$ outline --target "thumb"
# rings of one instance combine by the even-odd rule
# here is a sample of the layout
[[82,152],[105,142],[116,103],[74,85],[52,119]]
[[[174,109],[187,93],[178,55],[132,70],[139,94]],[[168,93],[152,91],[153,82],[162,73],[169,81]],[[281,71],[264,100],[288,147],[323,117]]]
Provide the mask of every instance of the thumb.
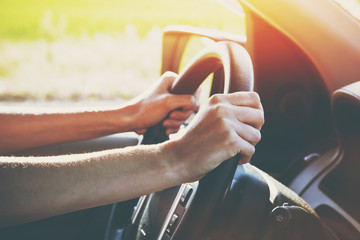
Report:
[[160,83],[165,90],[169,91],[172,86],[173,83],[177,76],[177,74],[173,72],[167,71],[169,72],[165,72],[161,77],[161,79]]

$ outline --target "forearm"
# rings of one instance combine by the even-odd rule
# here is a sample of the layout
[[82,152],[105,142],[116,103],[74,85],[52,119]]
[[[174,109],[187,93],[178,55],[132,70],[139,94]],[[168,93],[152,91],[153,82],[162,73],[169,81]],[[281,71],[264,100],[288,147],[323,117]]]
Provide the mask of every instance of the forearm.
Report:
[[20,158],[6,157],[1,159],[0,178],[0,204],[0,226],[12,225],[73,211],[130,199],[179,184],[179,180],[170,172],[171,167],[164,163],[170,156],[165,144],[153,146],[140,146],[101,152],[68,156],[33,158]]
[[173,75],[165,74],[159,84],[152,89],[135,99],[127,105],[119,109],[100,111],[69,113],[35,114],[30,113],[26,114],[20,113],[5,112],[0,107],[0,153],[7,153],[45,145],[53,144],[70,141],[89,139],[119,132],[134,131],[140,134],[144,133],[146,129],[163,121],[167,117],[171,118],[164,125],[168,134],[176,132],[182,123],[189,117],[193,110],[198,110],[198,105],[196,97],[189,95],[174,95],[168,92],[175,78]]
[[136,111],[135,106],[129,105],[122,108],[114,110],[95,111],[87,112],[88,111],[69,113],[29,113],[23,114],[12,112],[4,112],[0,113],[0,154],[46,145],[70,141],[89,139],[119,132],[131,131],[135,122],[134,115]]

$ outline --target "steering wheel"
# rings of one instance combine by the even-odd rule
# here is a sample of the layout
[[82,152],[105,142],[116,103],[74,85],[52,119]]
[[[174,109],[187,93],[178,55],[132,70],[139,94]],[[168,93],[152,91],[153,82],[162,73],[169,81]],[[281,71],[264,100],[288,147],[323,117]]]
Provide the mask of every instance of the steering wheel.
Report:
[[[207,239],[206,236],[211,234],[211,230],[215,224],[214,220],[216,212],[226,196],[234,175],[239,157],[235,156],[224,162],[197,182],[183,184],[179,186],[168,189],[146,196],[140,198],[135,212],[132,219],[132,226],[127,233],[125,239],[156,239],[160,240],[171,239]],[[251,59],[247,52],[243,47],[236,43],[223,41],[215,43],[202,51],[197,55],[190,62],[178,76],[170,91],[175,94],[193,94],[199,86],[206,78],[209,74],[214,73],[214,76],[211,88],[211,94],[223,92],[224,93],[229,93],[237,91],[252,91],[253,87],[253,69]],[[168,139],[162,126],[158,125],[148,130],[144,136],[142,144],[154,144],[164,141]]]

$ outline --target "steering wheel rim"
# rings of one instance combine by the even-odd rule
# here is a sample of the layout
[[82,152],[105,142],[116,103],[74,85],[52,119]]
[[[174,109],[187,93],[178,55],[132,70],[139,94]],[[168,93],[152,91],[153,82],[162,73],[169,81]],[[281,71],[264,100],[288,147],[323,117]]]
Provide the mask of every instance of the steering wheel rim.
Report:
[[[164,192],[152,194],[145,199],[143,197],[143,206],[138,206],[141,210],[140,216],[134,216],[133,223],[137,224],[136,231],[136,239],[156,239],[204,239],[203,233],[208,232],[209,228],[212,224],[211,220],[216,208],[225,198],[232,181],[239,157],[235,156],[223,162],[223,163],[206,175],[196,183],[181,185],[162,225],[161,229],[152,229],[151,219],[152,217],[150,211],[154,206],[153,202],[159,203],[163,199],[169,198],[169,194],[164,197]],[[176,94],[193,94],[199,86],[206,78],[210,74],[215,72],[212,87],[211,94],[220,92],[227,93],[239,91],[252,91],[254,82],[252,62],[246,50],[241,46],[235,43],[223,41],[215,43],[202,51],[194,57],[178,76],[174,82],[170,92]],[[160,124],[149,129],[145,134],[141,144],[154,144],[162,142],[169,139],[165,134],[165,130]],[[189,185],[193,195],[189,197],[180,212],[176,210],[182,206],[179,202],[181,198]],[[181,212],[176,220],[176,224],[171,231],[167,231],[174,214]],[[174,196],[174,190],[172,190],[170,195]],[[193,229],[195,225],[196,223],[196,230]]]

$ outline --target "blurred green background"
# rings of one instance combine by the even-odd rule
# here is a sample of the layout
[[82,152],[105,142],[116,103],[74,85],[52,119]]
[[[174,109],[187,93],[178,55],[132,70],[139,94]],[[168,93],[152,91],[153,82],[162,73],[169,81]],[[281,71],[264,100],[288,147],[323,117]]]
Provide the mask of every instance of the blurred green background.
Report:
[[178,24],[215,28],[238,33],[243,32],[243,19],[219,3],[215,0],[183,0],[179,1],[169,0],[47,0],[0,0],[0,105],[5,105],[11,102],[58,100],[66,101],[110,99],[128,99],[140,93],[159,77],[162,28],[167,25]]
[[180,1],[170,0],[154,0],[150,1],[142,0],[60,0],[0,0],[0,37],[3,39],[10,39],[15,40],[24,39],[28,40],[46,37],[53,34],[53,37],[60,36],[64,34],[79,36],[85,33],[90,35],[99,32],[104,32],[111,33],[124,31],[128,24],[134,25],[138,30],[140,36],[144,36],[154,25],[161,27],[171,24],[182,24],[199,25],[211,27],[217,27],[223,29],[230,28],[235,17],[228,10],[223,7],[215,0],[184,0]]
[[[164,26],[176,24],[187,25],[218,29],[235,33],[244,33],[244,19],[228,9],[215,0],[103,0],[0,0],[0,105],[7,105],[15,102],[74,101],[122,100],[132,98],[146,89],[159,78],[162,30]],[[360,1],[335,0],[350,11],[352,6]],[[200,44],[190,44],[187,54],[191,57],[199,48]]]

